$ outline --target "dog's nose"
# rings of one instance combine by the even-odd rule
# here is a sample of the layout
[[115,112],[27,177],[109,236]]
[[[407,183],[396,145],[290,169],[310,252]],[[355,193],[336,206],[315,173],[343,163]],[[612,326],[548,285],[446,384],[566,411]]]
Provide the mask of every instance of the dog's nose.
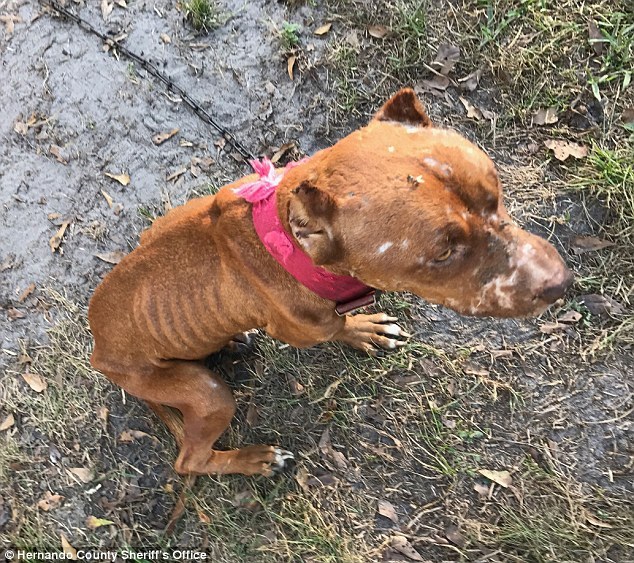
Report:
[[570,270],[566,268],[561,278],[558,276],[550,282],[546,284],[542,291],[539,293],[539,297],[548,302],[554,302],[562,297],[563,297],[574,281],[574,276]]

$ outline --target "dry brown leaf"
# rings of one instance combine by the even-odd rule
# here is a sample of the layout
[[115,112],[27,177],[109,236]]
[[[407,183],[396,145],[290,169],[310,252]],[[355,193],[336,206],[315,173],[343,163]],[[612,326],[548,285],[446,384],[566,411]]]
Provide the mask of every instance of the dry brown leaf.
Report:
[[3,22],[5,25],[5,30],[8,37],[14,33],[14,23],[20,23],[23,21],[20,15],[0,15],[0,22]]
[[97,412],[97,417],[105,423],[109,422],[108,421],[109,411],[108,407],[104,406],[100,406]]
[[259,415],[259,410],[255,403],[250,402],[247,412],[246,417],[246,421],[248,425],[252,428],[256,426],[258,421]]
[[532,121],[534,125],[546,125],[553,124],[558,122],[557,109],[556,107],[551,107],[547,108],[540,108],[537,112],[533,114],[533,118]]
[[482,500],[487,498],[489,497],[492,490],[491,486],[481,485],[483,484],[477,483],[474,485],[474,489]]
[[457,423],[454,419],[441,415],[441,421],[445,427],[449,428],[450,429],[455,429],[457,425]]
[[129,443],[142,438],[149,436],[149,434],[139,430],[127,429],[122,431],[119,437],[119,441],[126,443]]
[[473,118],[479,121],[483,118],[483,114],[481,110],[470,102],[470,101],[465,98],[461,96],[459,98],[461,102],[467,111],[467,118]]
[[490,371],[483,367],[471,361],[466,361],[463,367],[463,370],[465,374],[478,376],[483,377],[487,377],[490,373]]
[[378,500],[377,512],[381,515],[387,518],[396,524],[400,523],[394,506],[393,504],[385,500]]
[[86,518],[85,523],[88,528],[92,530],[96,529],[103,526],[110,525],[114,524],[114,522],[110,520],[99,518],[91,515]]
[[562,331],[566,328],[566,325],[558,323],[551,323],[547,322],[542,324],[539,328],[541,333],[547,334],[551,334]]
[[440,68],[440,73],[446,77],[451,71],[460,58],[460,48],[447,42],[440,44],[437,54],[432,64],[433,65]]
[[333,461],[338,469],[342,471],[347,470],[348,466],[347,460],[343,454],[334,449],[331,443],[329,433],[329,428],[326,428],[320,439],[319,448],[324,457]]
[[282,145],[275,153],[271,158],[271,162],[274,164],[278,162],[288,151],[296,147],[296,143],[291,141]]
[[305,387],[300,383],[297,380],[293,375],[289,374],[288,373],[287,378],[290,389],[294,397],[297,397],[301,395],[305,392]]
[[80,481],[84,483],[88,483],[92,481],[94,477],[94,473],[91,469],[83,467],[77,467],[73,468],[69,468],[68,471],[77,477]]
[[35,289],[36,287],[35,283],[31,283],[20,295],[18,298],[18,302],[23,303]]
[[41,393],[48,388],[48,383],[38,374],[28,372],[23,374],[22,373],[22,377],[32,390],[37,393]]
[[62,157],[61,152],[61,147],[60,147],[56,145],[50,145],[49,150],[50,154],[52,154],[57,160],[59,162],[64,165],[68,165],[68,161],[64,158]]
[[171,174],[166,177],[166,182],[172,181],[176,179],[187,172],[188,168],[184,166],[178,169]]
[[470,92],[474,91],[477,87],[480,79],[482,75],[482,69],[478,69],[465,77],[457,80],[463,90]]
[[600,56],[604,53],[605,44],[607,41],[598,27],[595,21],[589,19],[588,25],[589,41],[596,55]]
[[613,528],[613,526],[607,523],[602,521],[597,517],[591,513],[587,511],[585,511],[585,516],[587,521],[591,524],[598,527],[603,528],[610,529],[608,528]]
[[481,475],[505,488],[509,487],[513,483],[512,478],[509,472],[505,470],[501,471],[493,470],[481,469],[477,471],[481,474]]
[[49,240],[49,246],[54,254],[57,249],[59,249],[64,235],[68,226],[69,226],[71,222],[70,220],[67,220],[62,222],[62,223],[55,235]]
[[7,310],[7,315],[9,319],[9,320],[13,321],[19,319],[25,318],[26,314],[21,311],[15,308],[16,307],[12,307]]
[[589,236],[576,236],[571,238],[570,242],[574,253],[577,254],[581,254],[586,252],[599,250],[616,245],[613,242],[595,237]]
[[114,174],[106,172],[104,175],[118,182],[122,185],[125,186],[129,185],[130,181],[130,176],[126,173],[118,174]]
[[196,511],[200,522],[206,524],[207,524],[211,523],[211,519],[196,503]]
[[112,11],[114,6],[113,4],[108,2],[108,0],[101,0],[101,11],[103,20],[106,22]]
[[578,159],[587,157],[588,151],[586,146],[562,140],[549,139],[543,142],[545,146],[553,151],[555,158],[561,161],[565,161],[570,155]]
[[451,542],[455,545],[461,548],[465,546],[466,542],[466,539],[457,526],[451,524],[446,527],[445,532],[445,537]]
[[66,559],[74,560],[78,559],[77,551],[70,543],[64,534],[60,534],[62,551],[65,555]]
[[111,252],[96,253],[94,256],[105,262],[112,264],[118,264],[127,254],[122,251],[109,251]]
[[330,30],[332,26],[332,25],[331,21],[317,28],[314,32],[315,35],[321,36],[327,34]]
[[260,504],[250,489],[246,489],[237,493],[231,501],[232,505],[237,508],[243,508],[249,510],[254,510],[258,508]]
[[382,39],[386,37],[390,30],[386,26],[380,25],[373,25],[368,28],[369,35],[377,39]]
[[615,314],[621,314],[625,312],[624,307],[619,302],[612,298],[607,296],[596,294],[589,294],[587,295],[583,295],[579,297],[579,301],[584,304],[587,309],[594,315]]
[[105,199],[110,209],[111,207],[112,209],[114,201],[112,197],[104,190],[101,190],[101,193]]
[[41,510],[46,512],[57,509],[65,497],[58,494],[54,494],[50,491],[46,491],[43,497],[37,503],[37,507]]
[[287,63],[287,68],[288,74],[291,80],[294,80],[293,69],[296,61],[296,57],[297,56],[293,55],[288,58]]
[[171,39],[169,35],[165,33],[161,33],[159,37],[164,44],[169,44],[171,43]]
[[0,432],[3,431],[7,430],[15,424],[15,421],[14,416],[11,412],[0,424]]
[[356,30],[352,30],[347,33],[347,34],[343,40],[356,50],[358,51],[360,48],[360,42]]
[[569,310],[557,318],[558,322],[566,324],[574,324],[581,320],[582,316],[579,312],[573,310]]
[[318,476],[313,476],[308,478],[306,482],[306,486],[315,488],[333,486],[337,484],[339,480],[336,476],[330,473],[323,473]]
[[409,559],[415,561],[424,561],[423,557],[415,550],[406,537],[398,535],[393,537],[390,544],[392,548],[408,558]]
[[417,86],[415,90],[420,90],[424,92],[442,91],[446,90],[451,83],[450,79],[445,76],[439,75],[435,75],[433,79],[429,80],[422,80]]
[[175,128],[171,130],[172,131],[157,134],[152,137],[152,140],[155,145],[160,145],[174,136],[179,132],[179,128]]
[[25,123],[21,121],[16,121],[14,124],[14,131],[19,134],[23,136],[27,134],[28,130],[28,125]]
[[634,130],[634,107],[630,107],[632,108],[627,108],[622,112],[621,116],[621,120],[625,125],[625,127],[629,129]]

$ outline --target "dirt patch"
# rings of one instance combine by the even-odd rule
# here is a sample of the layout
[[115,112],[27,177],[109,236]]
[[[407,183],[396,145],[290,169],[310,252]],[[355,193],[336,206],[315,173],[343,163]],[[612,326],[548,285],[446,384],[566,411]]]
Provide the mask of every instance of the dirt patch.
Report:
[[[238,398],[239,412],[222,446],[271,441],[297,453],[295,472],[277,479],[204,478],[186,496],[188,509],[171,537],[162,533],[184,484],[171,468],[176,447],[158,421],[143,407],[90,369],[85,307],[94,288],[112,266],[94,255],[130,250],[152,218],[196,195],[210,192],[249,170],[218,145],[219,136],[139,67],[106,51],[97,39],[37,3],[7,0],[0,4],[1,29],[0,212],[0,369],[0,535],[4,545],[60,550],[62,533],[73,546],[176,548],[207,550],[216,561],[405,561],[413,548],[426,560],[562,561],[581,560],[626,561],[634,545],[632,406],[632,242],[627,203],[633,184],[626,109],[634,107],[631,85],[624,86],[632,55],[632,15],[625,4],[608,11],[599,3],[569,3],[562,9],[527,0],[519,8],[507,3],[330,2],[326,3],[220,2],[218,27],[196,35],[180,6],[170,2],[114,4],[106,22],[100,6],[70,3],[70,8],[114,36],[126,32],[125,45],[159,65],[255,153],[272,155],[285,143],[296,143],[287,156],[313,153],[364,122],[385,97],[405,83],[415,85],[436,124],[453,126],[486,149],[499,166],[510,211],[525,227],[551,239],[577,272],[577,286],[564,305],[533,321],[471,320],[405,295],[385,295],[382,308],[397,315],[414,337],[402,351],[380,358],[365,357],[332,344],[301,352],[261,336],[254,355],[216,359]],[[587,146],[589,157],[560,162],[543,144],[550,138]],[[591,293],[614,300],[620,308],[592,313],[583,298]],[[580,253],[574,237],[591,236],[611,245]],[[437,65],[435,56],[446,41],[461,47],[458,59],[451,49]],[[48,493],[65,497],[49,511],[37,506]],[[589,40],[588,20],[598,25],[601,55]],[[24,375],[38,375],[47,387],[38,393]],[[178,133],[158,146],[152,137],[178,128]],[[319,36],[313,33],[329,22],[333,25]]]

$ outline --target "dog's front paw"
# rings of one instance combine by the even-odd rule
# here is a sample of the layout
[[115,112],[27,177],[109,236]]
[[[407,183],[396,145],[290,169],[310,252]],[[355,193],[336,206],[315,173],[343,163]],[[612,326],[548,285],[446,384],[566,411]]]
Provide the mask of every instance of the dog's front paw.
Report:
[[380,349],[389,350],[394,350],[406,344],[401,338],[408,338],[412,336],[395,323],[398,319],[383,313],[369,315],[361,314],[350,316],[346,316],[344,329],[337,339],[347,343],[353,347],[373,355],[377,354]]

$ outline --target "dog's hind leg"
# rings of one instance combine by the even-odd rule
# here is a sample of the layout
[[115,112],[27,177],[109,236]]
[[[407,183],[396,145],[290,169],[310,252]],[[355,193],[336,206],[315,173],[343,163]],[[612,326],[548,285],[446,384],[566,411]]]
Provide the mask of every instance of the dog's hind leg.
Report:
[[178,446],[182,446],[184,437],[183,422],[182,417],[172,408],[161,404],[148,401],[145,401],[148,406],[161,420],[168,428],[170,432],[174,437]]
[[[228,427],[236,409],[234,398],[228,386],[218,375],[197,362],[189,361],[170,361],[163,367],[155,367],[134,373],[123,375],[105,369],[101,370],[114,382],[131,394],[149,403],[161,418],[166,412],[162,404],[179,410],[183,416],[182,437],[177,434],[177,440],[181,437],[180,452],[175,463],[176,471],[183,474],[219,474],[238,473],[248,475],[261,474],[267,476],[283,468],[286,460],[292,458],[292,454],[273,446],[256,445],[228,451],[213,450],[212,446]],[[168,426],[173,425],[168,418]]]

